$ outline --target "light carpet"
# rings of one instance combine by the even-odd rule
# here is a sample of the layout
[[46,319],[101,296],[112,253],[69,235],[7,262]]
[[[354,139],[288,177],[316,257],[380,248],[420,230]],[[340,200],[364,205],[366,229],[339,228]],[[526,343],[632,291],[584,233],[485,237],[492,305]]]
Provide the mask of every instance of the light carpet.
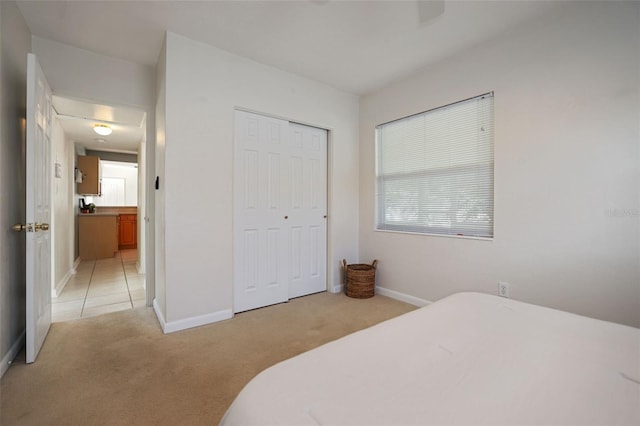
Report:
[[5,374],[0,384],[0,424],[5,425],[217,425],[234,398],[251,378],[267,367],[325,343],[415,309],[410,305],[381,296],[362,300],[349,298],[342,294],[320,293],[277,305],[239,314],[229,320],[167,335],[163,334],[152,309],[141,308],[85,319],[53,324],[38,359],[34,364],[25,365],[23,352]]

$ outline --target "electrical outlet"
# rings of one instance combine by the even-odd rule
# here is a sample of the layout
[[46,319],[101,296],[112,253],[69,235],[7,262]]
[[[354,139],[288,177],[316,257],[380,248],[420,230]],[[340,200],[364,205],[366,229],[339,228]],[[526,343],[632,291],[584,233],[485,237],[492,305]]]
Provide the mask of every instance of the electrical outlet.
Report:
[[509,298],[510,298],[510,288],[509,283],[503,282],[499,282],[498,285],[498,295],[502,297]]

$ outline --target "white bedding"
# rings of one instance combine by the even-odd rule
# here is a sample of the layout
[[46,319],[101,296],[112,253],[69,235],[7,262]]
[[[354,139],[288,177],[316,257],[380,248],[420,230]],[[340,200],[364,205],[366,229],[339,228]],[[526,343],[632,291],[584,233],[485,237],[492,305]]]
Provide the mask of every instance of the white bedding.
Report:
[[485,425],[530,425],[534,424],[561,425],[640,425],[640,329],[615,324],[489,295],[473,293],[459,293],[425,307],[332,342],[271,367],[257,376],[242,390],[225,415],[221,424],[226,426],[277,425]]

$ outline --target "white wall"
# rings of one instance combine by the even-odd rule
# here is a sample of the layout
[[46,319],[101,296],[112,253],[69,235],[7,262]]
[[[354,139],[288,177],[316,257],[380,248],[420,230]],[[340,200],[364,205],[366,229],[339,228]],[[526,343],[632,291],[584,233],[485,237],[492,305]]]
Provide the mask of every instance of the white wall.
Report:
[[166,152],[164,156],[165,171],[160,177],[165,196],[166,222],[166,321],[173,322],[201,316],[202,321],[213,321],[232,313],[232,193],[233,135],[234,108],[238,107],[324,128],[330,129],[329,170],[329,198],[328,263],[330,267],[328,278],[330,288],[340,285],[339,263],[342,258],[354,259],[358,257],[357,232],[358,190],[357,157],[358,128],[358,98],[326,86],[228,53],[219,49],[169,33],[166,48]]
[[55,94],[59,95],[120,105],[137,106],[145,109],[155,104],[154,88],[154,72],[152,67],[147,66],[103,55],[33,35],[33,52],[37,55],[42,67]]
[[12,231],[11,226],[18,223],[25,223],[25,160],[24,156],[26,103],[26,80],[27,54],[31,49],[31,34],[14,1],[1,1],[0,6],[0,43],[1,47],[0,62],[0,302],[0,376],[4,373],[13,359],[21,348],[24,336],[25,322],[25,234]]
[[154,168],[157,174],[161,179],[159,189],[155,190],[155,180],[149,192],[154,200],[154,215],[155,252],[153,258],[154,265],[149,265],[148,270],[153,270],[155,277],[155,292],[154,307],[162,323],[167,312],[166,303],[165,258],[166,253],[165,240],[165,229],[166,225],[165,216],[165,155],[166,109],[166,38],[158,60],[156,79],[157,87],[156,86],[157,100],[155,112],[156,118],[156,144],[153,154]]
[[[640,327],[640,227],[639,200],[640,164],[639,151],[640,129],[640,3],[569,3],[564,13],[548,17],[455,57],[360,100],[360,255],[363,260],[379,258],[378,286],[433,302],[458,291],[477,291],[496,294],[499,279],[511,283],[512,298]],[[495,95],[495,239],[489,241],[374,232],[374,129],[377,124],[493,90]]]
[[75,233],[74,222],[76,211],[74,200],[75,188],[73,177],[75,157],[73,141],[68,140],[57,118],[53,118],[54,128],[52,140],[52,161],[61,165],[61,177],[52,177],[53,210],[52,214],[53,218],[52,230],[53,240],[53,283],[55,295],[59,295],[73,273],[74,255],[74,237]]

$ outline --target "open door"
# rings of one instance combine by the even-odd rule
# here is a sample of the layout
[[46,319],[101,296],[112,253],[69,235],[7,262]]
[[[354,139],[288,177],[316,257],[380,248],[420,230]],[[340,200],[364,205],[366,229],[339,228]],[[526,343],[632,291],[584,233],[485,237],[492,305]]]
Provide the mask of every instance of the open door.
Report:
[[35,55],[28,54],[27,81],[26,151],[26,223],[20,226],[26,233],[26,362],[31,363],[35,361],[49,330],[51,323],[51,262],[52,242],[49,227],[51,216],[51,150],[52,116],[51,91]]

